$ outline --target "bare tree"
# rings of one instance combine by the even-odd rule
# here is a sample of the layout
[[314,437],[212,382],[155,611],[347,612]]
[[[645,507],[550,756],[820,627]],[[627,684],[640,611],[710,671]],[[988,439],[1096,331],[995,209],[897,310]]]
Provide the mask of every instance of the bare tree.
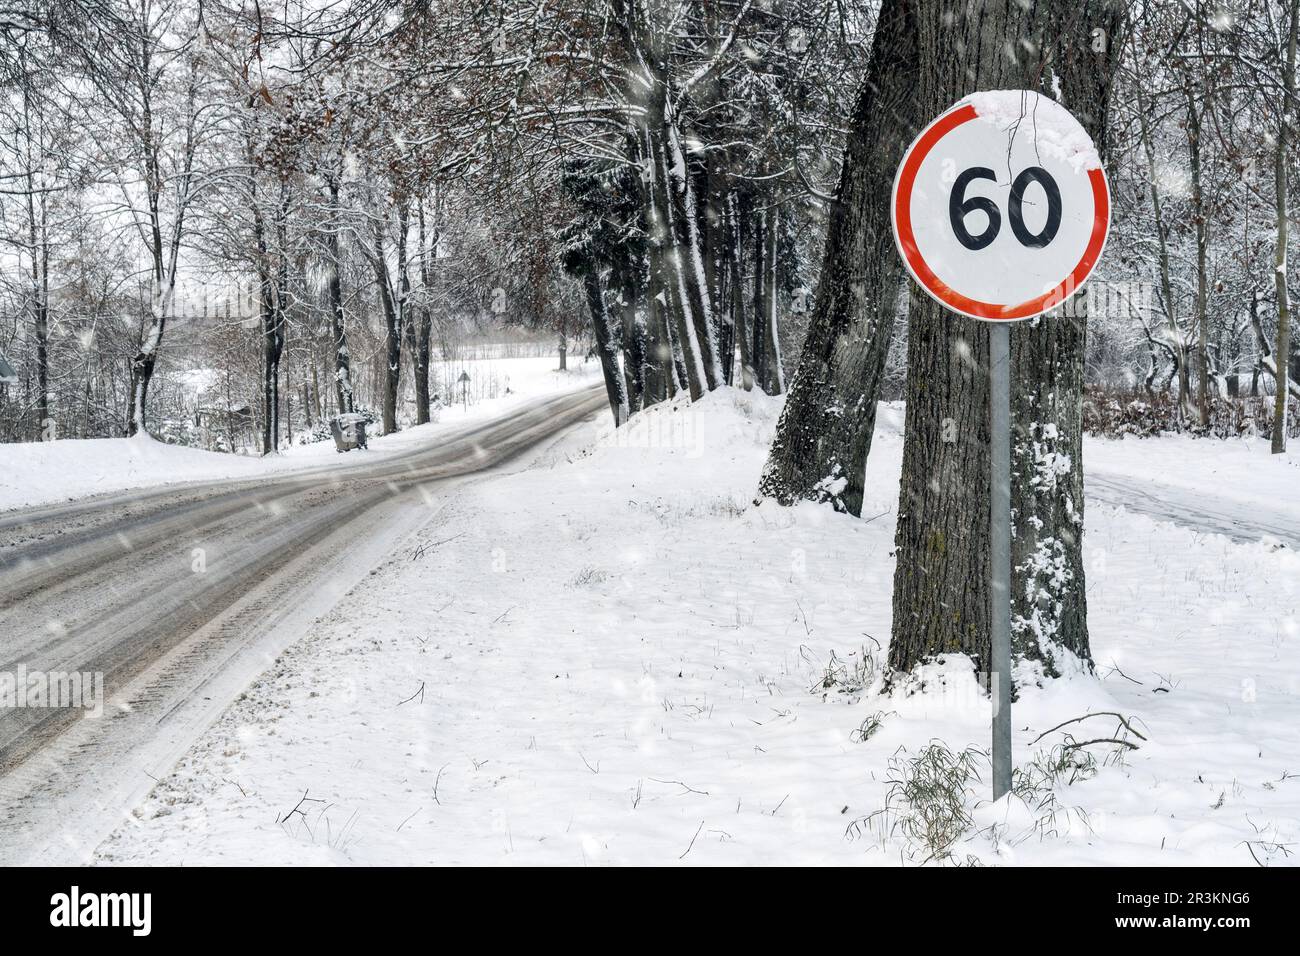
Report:
[[102,103],[117,115],[111,130],[119,147],[107,158],[106,170],[120,194],[119,211],[128,219],[147,258],[147,299],[139,348],[131,363],[131,381],[126,427],[128,435],[146,434],[148,393],[176,293],[181,250],[186,237],[192,208],[199,194],[205,171],[199,164],[201,149],[215,128],[201,92],[207,80],[199,52],[203,30],[190,5],[179,0],[123,0],[121,18],[129,28],[104,40],[87,66]]

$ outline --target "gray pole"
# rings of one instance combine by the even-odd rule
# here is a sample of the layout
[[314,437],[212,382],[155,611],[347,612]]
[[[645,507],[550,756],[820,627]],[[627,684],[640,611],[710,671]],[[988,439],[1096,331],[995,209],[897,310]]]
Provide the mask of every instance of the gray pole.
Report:
[[1009,322],[994,322],[990,328],[990,398],[991,430],[990,562],[992,653],[990,690],[993,704],[992,731],[993,798],[998,799],[1010,790],[1012,770],[1011,746],[1010,587],[1010,387]]

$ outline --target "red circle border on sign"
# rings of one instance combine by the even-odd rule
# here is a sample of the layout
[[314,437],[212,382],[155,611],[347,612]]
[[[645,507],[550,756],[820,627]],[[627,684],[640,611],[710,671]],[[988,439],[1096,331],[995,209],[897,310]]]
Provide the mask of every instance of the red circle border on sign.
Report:
[[1010,321],[1033,318],[1060,304],[1068,296],[1082,287],[1101,257],[1107,238],[1110,210],[1108,187],[1104,171],[1098,168],[1088,170],[1094,201],[1094,221],[1090,239],[1082,257],[1069,276],[1056,287],[1042,296],[1014,305],[1004,305],[982,302],[963,295],[944,283],[925,262],[916,243],[912,225],[910,205],[912,191],[919,168],[934,146],[947,134],[978,115],[973,105],[967,104],[945,114],[926,128],[909,149],[900,168],[894,191],[894,211],[895,235],[900,252],[914,278],[929,294],[952,310],[986,321]]

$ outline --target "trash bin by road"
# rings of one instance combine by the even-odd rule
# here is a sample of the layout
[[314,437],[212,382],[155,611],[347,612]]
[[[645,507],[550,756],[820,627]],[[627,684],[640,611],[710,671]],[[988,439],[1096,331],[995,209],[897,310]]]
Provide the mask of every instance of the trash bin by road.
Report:
[[367,448],[365,431],[366,421],[363,415],[356,413],[346,413],[331,418],[329,423],[331,432],[336,444],[336,450],[340,453],[359,448],[363,449]]

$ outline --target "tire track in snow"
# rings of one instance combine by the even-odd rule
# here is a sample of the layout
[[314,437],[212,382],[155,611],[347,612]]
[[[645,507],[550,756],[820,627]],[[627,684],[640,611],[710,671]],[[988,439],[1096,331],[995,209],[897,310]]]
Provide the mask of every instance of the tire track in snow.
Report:
[[1300,552],[1300,517],[1278,511],[1264,511],[1248,502],[1217,495],[1210,491],[1190,492],[1154,481],[1142,486],[1135,480],[1113,474],[1090,472],[1085,467],[1085,492],[1088,500],[1122,508],[1201,533],[1222,535],[1240,543],[1256,543],[1272,539]]

